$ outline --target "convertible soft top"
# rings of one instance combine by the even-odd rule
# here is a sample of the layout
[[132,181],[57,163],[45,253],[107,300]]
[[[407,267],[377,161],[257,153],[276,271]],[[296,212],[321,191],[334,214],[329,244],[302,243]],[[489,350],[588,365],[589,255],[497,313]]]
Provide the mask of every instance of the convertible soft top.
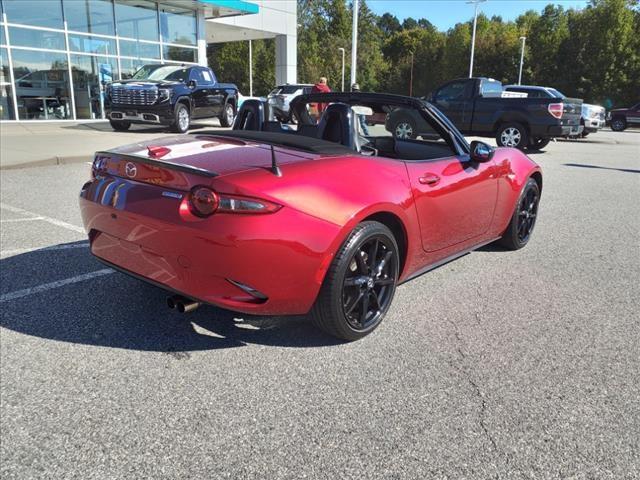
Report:
[[211,135],[221,137],[228,137],[241,139],[292,148],[313,153],[329,155],[355,155],[354,150],[340,144],[312,137],[301,135],[294,132],[288,133],[283,133],[263,131],[243,130],[234,130],[232,131],[211,131],[194,133],[194,135]]

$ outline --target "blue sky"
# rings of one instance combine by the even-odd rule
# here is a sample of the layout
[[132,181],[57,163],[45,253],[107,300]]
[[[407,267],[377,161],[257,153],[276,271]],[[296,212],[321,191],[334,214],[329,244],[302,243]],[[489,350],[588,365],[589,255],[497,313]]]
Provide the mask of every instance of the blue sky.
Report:
[[[458,23],[466,21],[473,17],[474,5],[465,4],[465,0],[367,0],[367,4],[371,10],[380,15],[386,12],[392,13],[402,21],[405,17],[412,17],[416,19],[425,18],[441,30],[446,30]],[[505,20],[513,20],[520,14],[530,9],[541,11],[548,3],[559,4],[566,8],[583,8],[588,4],[587,0],[488,0],[480,5],[480,10],[488,16],[499,15]]]

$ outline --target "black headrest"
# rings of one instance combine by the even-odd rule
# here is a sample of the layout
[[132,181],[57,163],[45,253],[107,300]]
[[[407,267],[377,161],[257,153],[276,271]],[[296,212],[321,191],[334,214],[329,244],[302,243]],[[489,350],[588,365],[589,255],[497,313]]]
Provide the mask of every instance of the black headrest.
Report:
[[233,125],[233,130],[245,130],[262,131],[264,128],[264,124],[267,117],[267,114],[265,102],[255,99],[252,99],[244,101],[237,115]]
[[318,124],[318,131],[317,138],[341,144],[347,147],[357,150],[355,116],[350,105],[343,103],[331,103],[325,110]]

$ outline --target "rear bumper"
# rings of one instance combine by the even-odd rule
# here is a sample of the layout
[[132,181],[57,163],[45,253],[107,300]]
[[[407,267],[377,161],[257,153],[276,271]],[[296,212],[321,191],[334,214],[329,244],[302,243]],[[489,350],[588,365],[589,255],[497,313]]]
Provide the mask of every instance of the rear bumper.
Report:
[[[145,201],[150,213],[126,211],[112,205],[109,196],[118,189],[95,181],[81,193],[80,204],[82,219],[89,236],[91,251],[98,259],[128,274],[165,289],[202,302],[245,313],[273,315],[304,314],[309,311],[315,300],[331,258],[331,252],[340,227],[285,207],[271,215],[240,215],[220,214],[190,222],[182,220],[178,211],[179,201],[169,198],[160,198],[150,207],[148,197]],[[260,298],[239,287],[238,283],[255,290],[267,298]],[[123,188],[120,197],[125,193]]]
[[581,134],[584,129],[583,125],[558,125],[554,126],[550,126],[547,131],[547,136],[552,137],[561,137],[577,135]]

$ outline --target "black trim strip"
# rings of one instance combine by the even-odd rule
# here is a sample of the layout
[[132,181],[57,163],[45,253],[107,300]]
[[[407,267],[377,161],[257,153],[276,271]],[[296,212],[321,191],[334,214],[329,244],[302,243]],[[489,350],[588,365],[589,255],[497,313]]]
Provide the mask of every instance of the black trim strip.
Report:
[[141,156],[109,151],[96,151],[95,156],[100,155],[120,157],[136,162],[146,164],[157,166],[186,173],[194,174],[211,178],[216,177],[220,174],[196,167],[164,161],[156,160]]
[[494,242],[502,237],[496,237],[496,238],[486,241],[480,243],[470,248],[461,251],[445,258],[432,264],[426,266],[420,269],[411,275],[406,279],[399,284],[399,285],[403,284],[420,276],[430,271],[440,267],[469,253],[483,247],[484,246]]

